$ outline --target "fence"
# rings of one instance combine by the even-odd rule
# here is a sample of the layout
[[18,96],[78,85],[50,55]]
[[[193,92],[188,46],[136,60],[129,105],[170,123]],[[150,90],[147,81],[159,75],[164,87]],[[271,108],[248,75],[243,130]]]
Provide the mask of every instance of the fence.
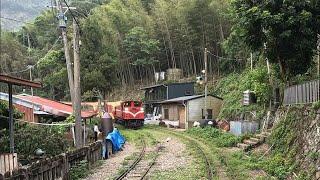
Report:
[[[38,161],[39,162],[33,163],[27,167],[22,167],[18,169],[12,171],[12,173],[8,172],[2,177],[6,180],[17,180],[24,179],[28,180],[41,179],[48,180],[61,179],[65,180],[69,179],[69,171],[72,166],[78,163],[83,160],[87,160],[88,164],[88,168],[98,160],[102,159],[102,145],[99,141],[95,143],[91,144],[82,148],[66,153],[61,154],[54,157]],[[2,178],[0,174],[0,180]]]
[[319,91],[320,87],[320,79],[318,79],[316,80],[310,81],[302,84],[291,86],[285,89],[284,94],[284,98],[283,103],[284,105],[295,104],[306,104],[316,102],[320,100],[320,95]]
[[13,153],[8,153],[4,154],[0,154],[0,174],[4,174],[5,172],[12,171],[12,170],[17,168],[18,166],[17,158],[17,154],[15,153],[11,154]]

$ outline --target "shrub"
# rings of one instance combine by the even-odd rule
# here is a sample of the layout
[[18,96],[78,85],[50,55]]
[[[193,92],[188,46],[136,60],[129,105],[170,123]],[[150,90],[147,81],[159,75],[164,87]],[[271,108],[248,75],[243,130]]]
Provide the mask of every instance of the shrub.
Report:
[[70,170],[70,179],[75,180],[85,178],[89,173],[88,166],[88,162],[85,160],[80,161],[78,164],[77,164],[71,167]]
[[233,135],[229,133],[221,131],[221,130],[214,128],[210,127],[207,127],[203,128],[191,128],[186,132],[195,136],[199,137],[216,144],[219,147],[228,147],[235,146],[239,141],[240,143],[240,138]]
[[264,169],[267,173],[280,179],[286,179],[286,178],[291,172],[293,167],[281,154],[277,154],[272,157],[260,162],[259,163],[260,168]]
[[[235,73],[227,76],[223,78],[216,84],[212,87],[209,87],[210,92],[216,95],[221,96],[224,100],[224,106],[223,106],[219,116],[221,118],[232,119],[235,115],[235,110],[239,113],[246,111],[250,111],[255,110],[259,119],[264,113],[264,105],[268,103],[270,97],[272,92],[271,86],[269,84],[269,80],[267,70],[265,67],[259,67],[253,70],[247,70],[241,73]],[[256,105],[246,106],[242,106],[243,92],[247,90],[250,90],[255,92],[258,101]]]
[[[52,127],[32,125],[23,124],[23,125],[16,124],[15,129],[15,135],[14,133],[16,151],[19,155],[21,159],[26,159],[30,160],[33,155],[35,150],[39,148],[45,151],[47,156],[53,156],[61,153],[65,151],[68,147],[67,142],[64,137],[64,131],[60,131],[59,127]],[[0,139],[0,152],[9,152],[9,135],[8,130],[2,130],[3,135]]]

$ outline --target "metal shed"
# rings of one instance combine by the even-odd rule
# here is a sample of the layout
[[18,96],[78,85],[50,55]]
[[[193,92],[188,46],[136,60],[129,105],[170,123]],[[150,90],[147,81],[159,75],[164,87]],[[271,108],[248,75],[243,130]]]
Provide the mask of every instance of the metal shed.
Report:
[[[162,110],[162,117],[164,120],[173,121],[179,122],[179,127],[186,129],[191,128],[194,122],[205,118],[205,112],[204,108],[205,96],[203,95],[195,95],[191,96],[185,96],[167,100],[161,102]],[[208,118],[213,119],[217,118],[217,117],[220,112],[221,107],[223,102],[223,99],[217,96],[211,95],[207,95],[207,110],[209,115]]]

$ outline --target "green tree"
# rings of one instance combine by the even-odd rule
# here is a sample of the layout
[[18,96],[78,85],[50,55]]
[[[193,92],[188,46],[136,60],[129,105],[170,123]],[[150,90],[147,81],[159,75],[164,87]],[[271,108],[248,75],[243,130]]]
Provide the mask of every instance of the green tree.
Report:
[[[281,0],[277,1],[271,0],[263,1],[233,0],[232,3],[233,11],[236,24],[234,25],[233,30],[237,35],[241,37],[250,48],[255,51],[264,51],[265,55],[271,62],[279,64],[283,80],[291,75],[295,75],[305,73],[312,64],[312,58],[314,51],[316,48],[317,33],[319,33],[320,21],[320,4],[318,0],[303,1],[293,0],[289,1]],[[263,47],[265,42],[266,48]]]
[[39,74],[43,75],[45,76],[41,76],[41,80],[43,84],[43,88],[39,91],[38,91],[42,96],[46,96],[56,100],[67,99],[69,98],[69,93],[67,92],[68,86],[67,72],[64,60],[64,56],[63,51],[59,50],[59,51],[52,50],[44,57],[39,60],[37,64],[37,70]]
[[28,64],[26,57],[27,51],[25,47],[19,43],[16,38],[14,34],[15,33],[1,32],[0,41],[1,41],[0,46],[0,62],[1,66],[0,71],[2,73],[9,73],[13,71],[19,71],[27,68],[27,64]]
[[156,53],[159,49],[158,45],[159,43],[158,41],[149,37],[148,36],[148,32],[147,32],[141,27],[134,27],[127,33],[123,43],[126,53],[129,57],[129,58],[133,60],[132,65],[145,67],[152,66],[157,62],[155,58]]

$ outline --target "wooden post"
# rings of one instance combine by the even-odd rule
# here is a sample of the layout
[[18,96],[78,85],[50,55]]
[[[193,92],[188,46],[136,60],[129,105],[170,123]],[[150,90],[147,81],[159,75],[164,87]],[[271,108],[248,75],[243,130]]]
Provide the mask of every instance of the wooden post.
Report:
[[317,44],[318,44],[317,47],[317,65],[318,63],[317,68],[317,75],[319,79],[320,75],[320,34],[317,34],[318,39]]
[[14,127],[13,110],[12,93],[12,84],[10,83],[8,83],[9,97],[9,122],[10,138],[10,153],[14,154]]
[[88,170],[89,169],[91,168],[91,164],[94,164],[92,163],[91,154],[91,146],[90,145],[86,147],[86,158],[88,166]]
[[205,72],[205,76],[204,74],[205,78],[204,80],[205,86],[205,103],[204,107],[205,105],[205,111],[204,109],[205,113],[205,119],[209,118],[208,117],[207,104],[207,84],[208,84],[207,80],[208,76],[207,69],[207,48],[205,48],[204,52],[204,56]]
[[[71,61],[69,49],[67,36],[67,32],[65,27],[61,27],[61,32],[64,44],[64,48],[66,61],[67,69],[68,79],[70,92],[71,100],[72,104],[74,101],[74,84],[72,68],[71,63],[72,65]],[[63,14],[62,4],[61,4],[60,0],[56,0],[56,5],[57,9],[61,15],[62,14]]]
[[81,111],[81,96],[80,77],[80,57],[79,52],[80,54],[79,39],[79,28],[74,18],[73,21],[73,27],[74,31],[73,35],[74,41],[73,45],[74,47],[74,91],[74,109],[75,121],[76,147],[79,148],[83,146],[84,142],[82,138]]
[[67,154],[63,153],[62,156],[62,170],[61,174],[62,180],[68,180],[69,178],[69,164],[67,156]]
[[251,72],[253,69],[253,53],[250,53],[250,62]]

